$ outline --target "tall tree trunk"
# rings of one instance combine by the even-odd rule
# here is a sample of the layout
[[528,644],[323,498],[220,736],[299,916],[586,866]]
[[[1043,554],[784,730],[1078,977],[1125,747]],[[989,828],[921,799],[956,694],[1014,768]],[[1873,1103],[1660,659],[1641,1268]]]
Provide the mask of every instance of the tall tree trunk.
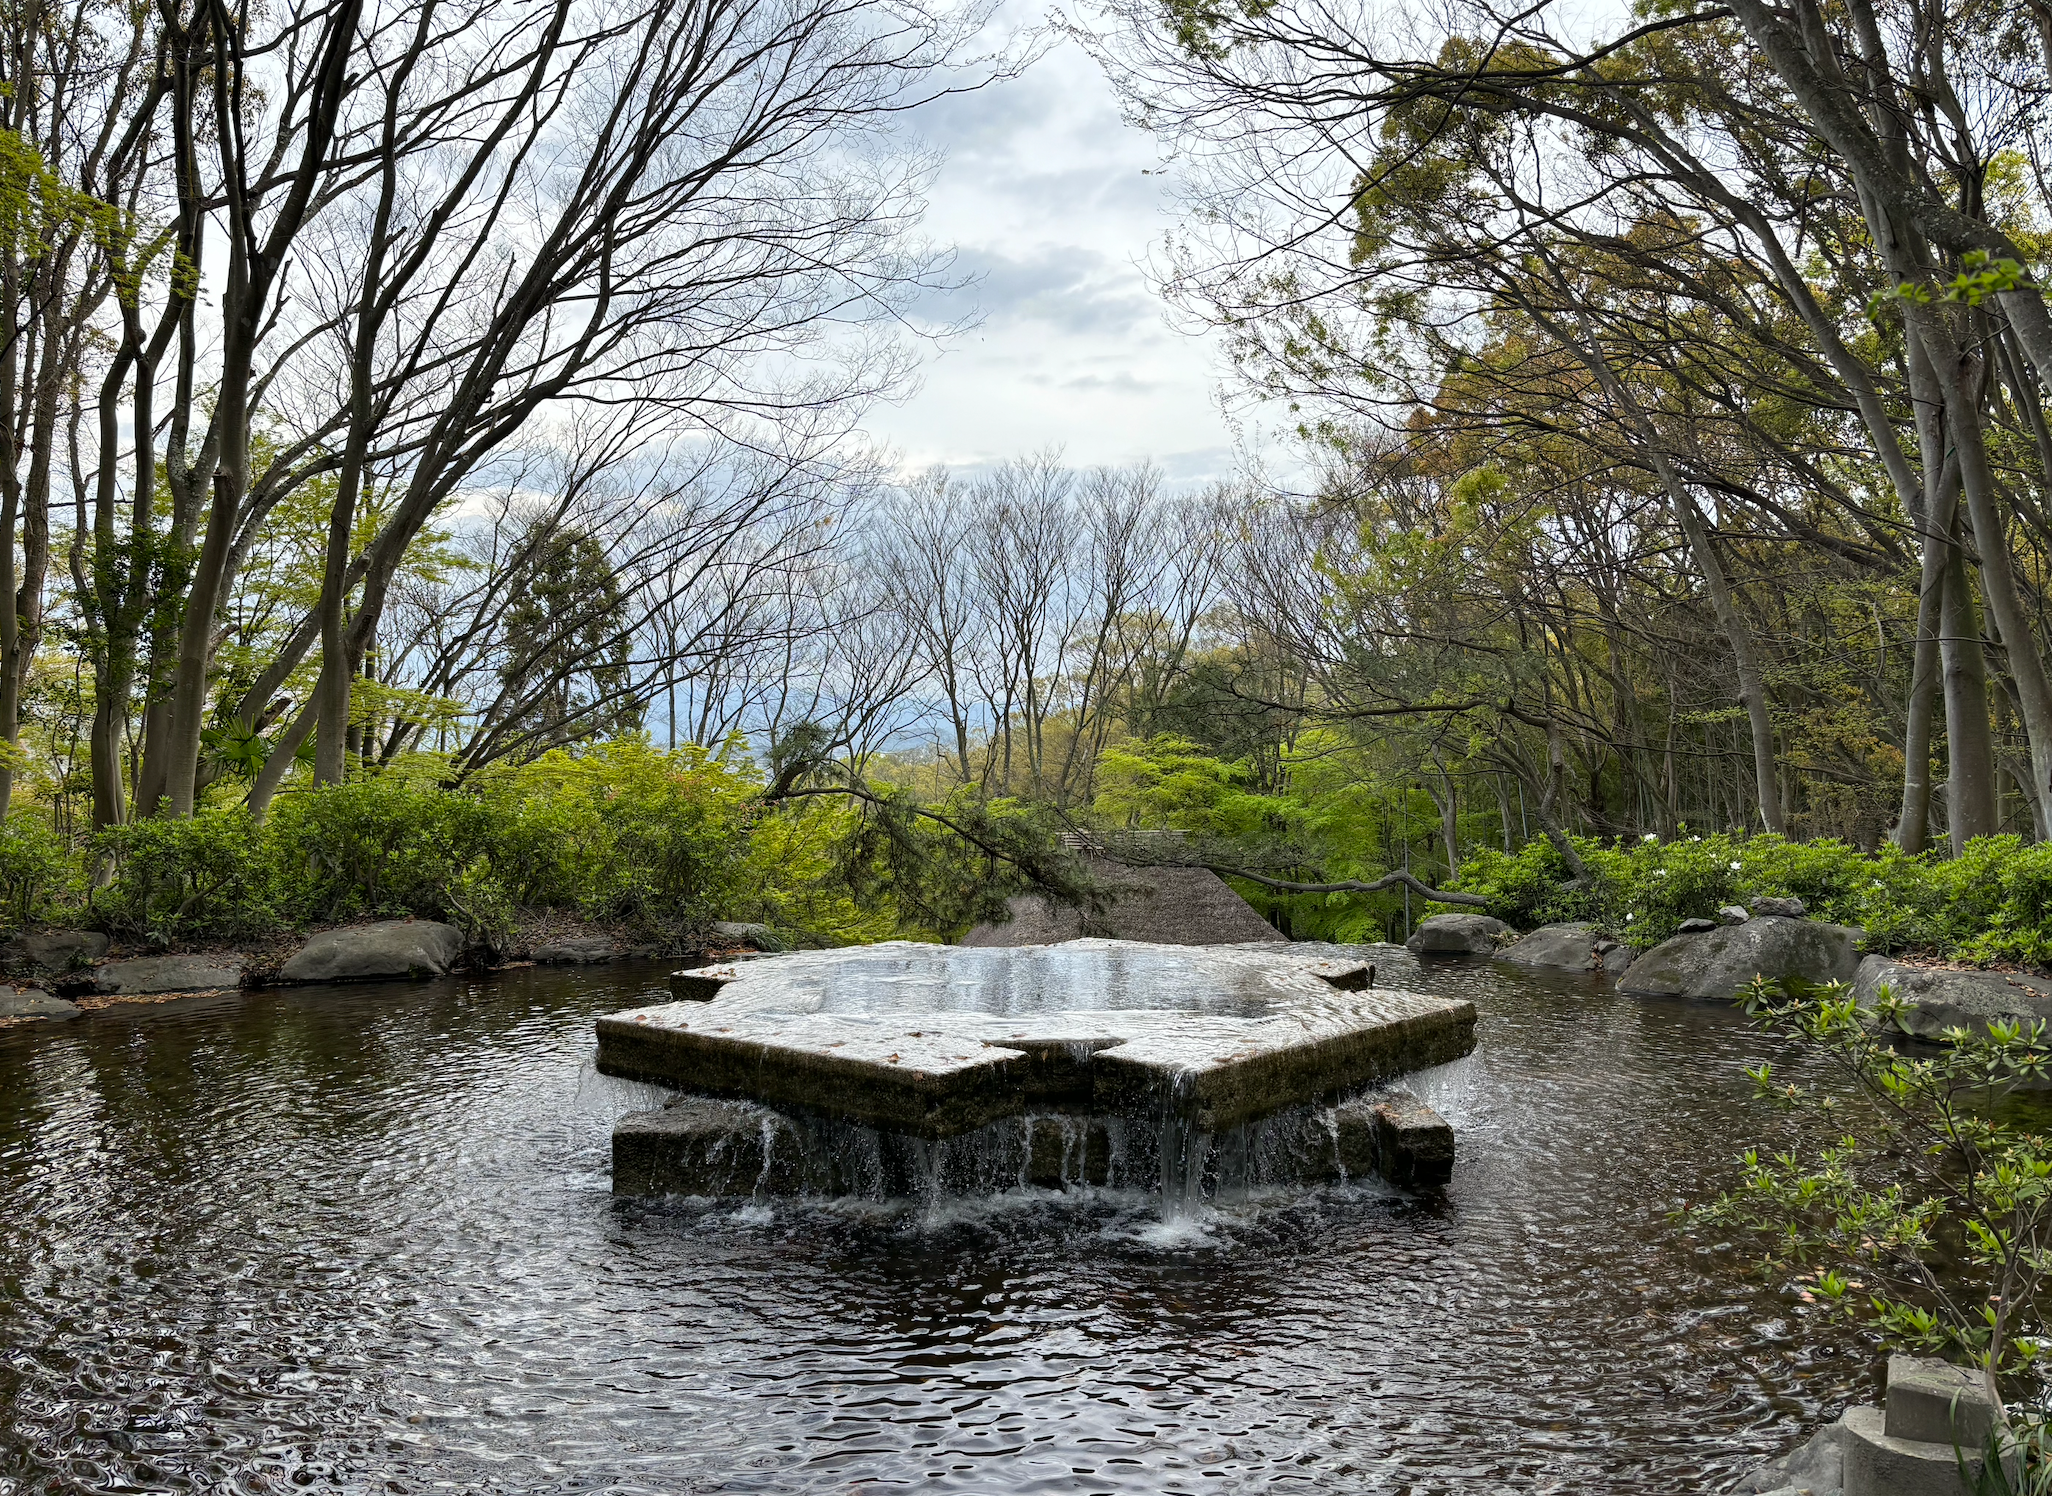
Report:
[[1952,850],[1957,856],[1971,838],[1995,834],[1999,830],[1998,787],[1980,623],[1962,549],[1954,544],[1944,570],[1941,636],[1947,733],[1947,819]]
[[1979,562],[1983,596],[2017,690],[2017,699],[2030,752],[2032,796],[2040,818],[2052,791],[2052,681],[2014,576],[2008,536],[1984,444],[1973,380],[1967,378],[1967,361],[1931,306],[1910,307],[1944,392],[1948,427],[1958,448],[1963,497]]

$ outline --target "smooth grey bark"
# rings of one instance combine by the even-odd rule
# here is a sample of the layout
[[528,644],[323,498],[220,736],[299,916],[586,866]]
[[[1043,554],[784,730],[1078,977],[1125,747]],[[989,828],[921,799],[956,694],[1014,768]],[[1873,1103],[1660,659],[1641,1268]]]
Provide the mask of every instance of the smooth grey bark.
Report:
[[1947,821],[1953,853],[1958,856],[1970,839],[1999,832],[1998,784],[1979,616],[1975,605],[1963,551],[1957,544],[1947,547],[1949,557],[1943,571],[1940,650],[1943,663],[1947,733]]

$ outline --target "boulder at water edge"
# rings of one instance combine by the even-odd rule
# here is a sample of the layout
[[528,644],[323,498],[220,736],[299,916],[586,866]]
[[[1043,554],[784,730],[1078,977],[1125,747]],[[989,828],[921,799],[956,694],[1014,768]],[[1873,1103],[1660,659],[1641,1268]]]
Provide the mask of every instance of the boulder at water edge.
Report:
[[1502,959],[1531,968],[1619,974],[1631,963],[1631,949],[1602,935],[1593,923],[1577,922],[1546,925],[1532,931],[1498,953]]
[[768,924],[722,921],[713,923],[709,929],[710,940],[722,949],[744,947],[763,952],[780,952],[787,949],[787,945]]
[[66,1019],[78,1017],[81,1010],[73,1003],[36,988],[18,989],[0,986],[0,1018],[16,1018],[35,1017],[57,1019]]
[[445,974],[461,953],[464,944],[461,932],[449,925],[431,921],[388,921],[316,933],[283,967],[280,978],[291,983],[329,982],[399,978],[426,978]]
[[1415,953],[1459,955],[1489,955],[1494,953],[1501,938],[1511,932],[1504,922],[1489,916],[1473,914],[1439,914],[1422,920],[1406,944]]
[[108,961],[83,974],[93,992],[105,995],[138,996],[238,988],[241,984],[243,968],[241,957],[231,955],[170,955]]
[[1860,963],[1855,980],[1855,993],[1862,1006],[1870,1005],[1885,983],[1908,1008],[1899,1017],[1902,1029],[1917,1037],[1937,1041],[1948,1029],[1984,1027],[1991,1020],[2004,1017],[2052,1021],[2052,979],[1991,971],[1964,971],[1908,966],[1881,956],[1870,956]]
[[1723,926],[1680,934],[1642,954],[1619,981],[1619,990],[1626,994],[1728,1000],[1757,975],[1773,979],[1795,977],[1811,983],[1853,980],[1860,963],[1859,945],[1865,933],[1856,928],[1782,916],[1767,916],[1736,926]]
[[0,946],[0,963],[10,967],[27,966],[54,972],[63,972],[89,963],[105,955],[110,945],[108,936],[97,932],[74,930],[50,930],[25,934]]
[[612,938],[606,935],[568,938],[534,945],[530,957],[539,964],[592,964],[612,961],[620,952]]

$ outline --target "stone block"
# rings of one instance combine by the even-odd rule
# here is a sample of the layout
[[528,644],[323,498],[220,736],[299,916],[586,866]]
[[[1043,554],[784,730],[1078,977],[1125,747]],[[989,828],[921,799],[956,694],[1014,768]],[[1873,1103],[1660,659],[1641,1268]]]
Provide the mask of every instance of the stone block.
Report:
[[731,963],[684,969],[673,972],[668,980],[672,995],[683,1001],[707,1002],[717,997],[727,984],[737,979],[739,972]]
[[1973,1486],[1960,1477],[1960,1463],[1962,1456],[1969,1472],[1978,1473],[1982,1462],[1978,1450],[1955,1451],[1953,1444],[1892,1438],[1886,1431],[1886,1414],[1877,1407],[1849,1407],[1842,1419],[1844,1496],[1973,1496]]
[[1800,897],[1764,897],[1754,900],[1753,913],[1757,916],[1776,916],[1800,918],[1807,914],[1807,906]]
[[1451,1178],[1455,1157],[1455,1140],[1451,1125],[1407,1091],[1394,1091],[1368,1105],[1380,1173],[1391,1182],[1402,1187],[1425,1190],[1442,1188]]
[[1893,1355],[1888,1359],[1884,1431],[1893,1439],[1960,1445],[1969,1449],[1981,1449],[1999,1420],[1980,1373],[1936,1359]]
[[616,1123],[612,1141],[614,1194],[645,1196],[674,1195],[717,1197],[796,1194],[801,1187],[805,1153],[799,1129],[791,1120],[766,1107],[743,1101],[688,1097],[656,1110],[633,1113]]
[[[1471,1003],[1380,989],[1343,991],[1358,964],[1292,956],[1262,947],[1181,947],[1092,941],[1034,949],[992,950],[899,943],[841,951],[802,952],[680,972],[671,981],[686,1000],[603,1017],[597,1022],[600,1070],[713,1095],[736,1096],[935,1140],[973,1131],[1001,1118],[1052,1109],[1153,1120],[1177,1113],[1198,1131],[1216,1134],[1273,1113],[1458,1058],[1473,1049],[1475,1012]],[[1233,998],[1227,1012],[1186,1012],[1140,999],[1211,987]],[[1047,1011],[1042,1000],[1072,998],[1078,1011]],[[972,998],[1006,1000],[978,1010]],[[1017,996],[1025,1010],[1003,1010]]]
[[1735,905],[1728,905],[1719,908],[1716,912],[1717,922],[1729,926],[1742,925],[1752,918],[1752,914],[1744,907]]

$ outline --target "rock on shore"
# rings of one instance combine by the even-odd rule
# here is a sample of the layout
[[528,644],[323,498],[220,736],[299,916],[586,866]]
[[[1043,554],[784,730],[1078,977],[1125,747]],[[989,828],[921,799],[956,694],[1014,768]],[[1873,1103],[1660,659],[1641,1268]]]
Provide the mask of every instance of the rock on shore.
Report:
[[60,973],[88,964],[103,957],[109,949],[110,941],[105,934],[92,931],[58,929],[26,933],[0,946],[0,964],[9,967],[29,967]]
[[104,962],[84,974],[92,992],[103,995],[136,996],[236,988],[242,984],[243,964],[241,956],[204,954],[142,957]]
[[1511,933],[1510,927],[1502,921],[1486,915],[1453,913],[1430,916],[1420,922],[1406,944],[1413,953],[1456,955],[1489,955],[1495,953],[1501,938]]
[[1547,924],[1531,932],[1498,953],[1501,959],[1530,968],[1620,974],[1630,965],[1634,956],[1630,948],[1601,934],[1596,924],[1584,922]]
[[0,986],[0,1019],[13,1018],[31,1018],[67,1019],[79,1016],[81,1010],[73,1003],[37,988],[18,989]]
[[1981,1027],[1998,1018],[2052,1021],[2052,978],[1990,971],[1966,971],[1910,966],[1882,956],[1869,956],[1860,963],[1854,981],[1855,995],[1863,1006],[1871,1005],[1882,985],[1889,985],[1898,999],[1909,1006],[1900,1016],[1901,1028],[1920,1039],[1939,1040],[1948,1029]]
[[1808,982],[1852,981],[1858,969],[1864,932],[1856,928],[1778,915],[1753,918],[1744,924],[1682,933],[1642,954],[1619,981],[1619,990],[1630,995],[1727,1000],[1759,975],[1777,979],[1793,976]]
[[287,984],[401,978],[424,978],[445,975],[464,949],[463,934],[451,925],[425,920],[396,920],[324,931],[313,936],[283,967],[279,975]]

